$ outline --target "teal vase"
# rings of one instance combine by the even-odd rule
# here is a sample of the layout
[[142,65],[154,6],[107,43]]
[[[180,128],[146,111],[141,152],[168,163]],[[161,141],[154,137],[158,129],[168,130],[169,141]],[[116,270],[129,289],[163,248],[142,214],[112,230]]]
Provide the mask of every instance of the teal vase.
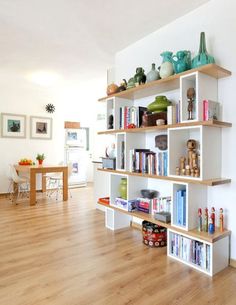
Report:
[[214,63],[215,63],[215,60],[213,56],[209,55],[206,49],[205,33],[203,32],[201,32],[200,37],[200,42],[199,51],[198,55],[194,58],[193,57],[192,64],[192,68],[196,68],[207,64]]
[[121,178],[120,185],[119,184],[119,189],[120,197],[123,199],[127,200],[127,178]]

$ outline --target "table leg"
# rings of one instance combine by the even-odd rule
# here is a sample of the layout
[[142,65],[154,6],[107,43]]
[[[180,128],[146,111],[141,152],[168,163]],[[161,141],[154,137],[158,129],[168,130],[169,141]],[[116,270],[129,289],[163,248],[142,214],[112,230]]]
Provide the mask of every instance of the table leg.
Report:
[[13,185],[13,189],[12,202],[14,202],[15,203],[18,197],[18,190],[19,192],[18,188],[18,184],[14,182]]
[[35,205],[36,203],[36,173],[32,170],[30,170],[30,205]]
[[43,193],[47,191],[46,186],[46,175],[44,174],[42,174],[42,193]]
[[68,169],[67,167],[63,169],[63,201],[67,201],[68,199]]

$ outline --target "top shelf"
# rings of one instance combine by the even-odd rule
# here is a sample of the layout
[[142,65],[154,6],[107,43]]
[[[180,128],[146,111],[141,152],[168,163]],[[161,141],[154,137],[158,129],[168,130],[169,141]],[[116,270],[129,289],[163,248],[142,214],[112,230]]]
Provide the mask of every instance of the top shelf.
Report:
[[102,102],[109,98],[113,97],[117,97],[131,100],[138,99],[157,94],[168,91],[174,90],[179,88],[179,78],[184,75],[192,73],[197,71],[208,75],[213,77],[217,79],[223,78],[231,75],[231,72],[215,64],[208,64],[195,69],[188,70],[184,72],[177,74],[171,76],[166,78],[150,82],[118,93],[101,98],[98,101]]

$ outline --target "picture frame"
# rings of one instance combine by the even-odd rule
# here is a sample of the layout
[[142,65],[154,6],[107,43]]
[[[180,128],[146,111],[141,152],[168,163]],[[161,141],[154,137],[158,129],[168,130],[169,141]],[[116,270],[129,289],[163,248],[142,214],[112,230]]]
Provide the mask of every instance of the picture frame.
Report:
[[51,140],[52,138],[52,118],[46,117],[34,116],[30,116],[30,138],[33,139],[38,139]]
[[1,137],[6,138],[26,138],[26,115],[19,114],[5,113],[1,113]]

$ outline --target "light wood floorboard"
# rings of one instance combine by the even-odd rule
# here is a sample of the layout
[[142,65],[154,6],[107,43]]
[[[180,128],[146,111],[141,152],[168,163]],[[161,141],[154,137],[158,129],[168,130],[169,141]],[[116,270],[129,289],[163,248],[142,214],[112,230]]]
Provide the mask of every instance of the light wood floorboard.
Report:
[[38,202],[36,206],[30,206],[26,199],[16,205],[12,204],[6,199],[0,199],[0,232],[1,236],[0,251],[0,305],[7,305],[160,305],[182,305],[189,304],[236,305],[236,269],[229,267],[217,275],[213,279],[173,260],[166,256],[166,248],[158,249],[149,248],[142,243],[141,231],[132,228],[114,233],[104,227],[104,214],[94,209],[93,192],[91,187],[72,190],[73,198],[66,202],[61,200],[47,199],[42,194],[38,194]]

